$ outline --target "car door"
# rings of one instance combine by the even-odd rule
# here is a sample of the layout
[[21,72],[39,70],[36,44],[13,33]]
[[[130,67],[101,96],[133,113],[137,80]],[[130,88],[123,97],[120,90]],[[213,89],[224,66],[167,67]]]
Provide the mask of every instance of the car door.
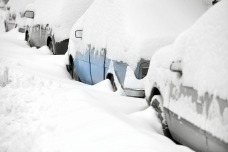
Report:
[[74,69],[82,82],[92,85],[94,83],[92,83],[90,63],[90,53],[91,45],[88,45],[87,49],[83,52],[77,51],[76,54],[74,62],[74,68],[76,69]]
[[47,40],[48,30],[47,26],[43,26],[43,24],[40,29],[40,33],[39,44],[40,48],[41,47],[45,45],[47,45]]
[[99,82],[100,82],[105,79],[105,65],[106,53],[106,49],[96,50],[95,48],[91,48],[93,49],[90,49],[90,65],[91,73],[92,83],[95,84]]
[[[204,99],[198,96],[198,92],[190,86],[186,86],[181,83],[183,79],[181,61],[176,61],[178,62],[173,62],[170,68],[172,73],[173,72],[175,76],[174,79],[176,79],[175,82],[171,82],[169,88],[170,86],[170,91],[168,111],[166,116],[168,117],[168,126],[172,135],[174,139],[183,144],[195,148],[193,149],[199,151],[203,149],[207,152],[207,140],[205,135],[205,131],[200,128],[204,128],[207,122],[207,116],[205,113],[205,108],[208,106]],[[200,121],[200,127],[196,124]]]
[[38,24],[34,26],[31,27],[29,32],[30,36],[29,35],[30,39],[29,40],[31,45],[33,46],[40,47],[40,25]]

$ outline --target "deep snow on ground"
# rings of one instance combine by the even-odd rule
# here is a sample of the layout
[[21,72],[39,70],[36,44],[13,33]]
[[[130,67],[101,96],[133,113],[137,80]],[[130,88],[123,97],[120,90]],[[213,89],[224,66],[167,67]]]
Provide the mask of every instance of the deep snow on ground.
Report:
[[147,106],[145,99],[140,99],[121,96],[111,91],[110,82],[107,80],[100,83],[95,86],[89,86],[72,80],[66,70],[64,62],[65,58],[63,55],[55,56],[51,55],[47,47],[43,47],[39,49],[29,47],[24,40],[24,35],[20,33],[15,29],[7,33],[3,33],[1,28],[0,33],[0,81],[6,85],[0,85],[0,152],[49,152],[102,151],[107,152],[134,151],[138,152],[147,151],[191,151],[189,148],[175,144],[169,139],[162,135],[161,126],[155,112],[152,108]]

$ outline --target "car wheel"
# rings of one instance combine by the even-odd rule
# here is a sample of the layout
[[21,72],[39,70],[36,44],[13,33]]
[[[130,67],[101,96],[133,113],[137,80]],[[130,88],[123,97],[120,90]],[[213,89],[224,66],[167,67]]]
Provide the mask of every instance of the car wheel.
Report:
[[28,41],[29,39],[29,35],[27,31],[25,34],[25,41],[29,42]]
[[72,69],[72,79],[73,79],[80,82],[80,80],[79,76],[75,73],[74,69]]
[[51,40],[48,45],[48,47],[53,54],[55,54],[53,44]]
[[161,96],[162,95],[154,95],[151,100],[150,105],[156,110],[158,118],[159,118],[161,122],[164,135],[170,138],[171,140],[172,138],[171,133],[170,133],[166,119],[164,114],[163,107],[163,100]]
[[113,74],[108,74],[107,79],[111,80],[110,81],[114,92],[118,90],[117,89],[115,81]]
[[72,56],[70,56],[69,61],[69,72],[72,78],[73,79],[77,81],[80,81],[80,79],[75,70],[74,65],[73,59]]
[[5,32],[8,32],[8,28],[5,20],[4,22],[5,28]]

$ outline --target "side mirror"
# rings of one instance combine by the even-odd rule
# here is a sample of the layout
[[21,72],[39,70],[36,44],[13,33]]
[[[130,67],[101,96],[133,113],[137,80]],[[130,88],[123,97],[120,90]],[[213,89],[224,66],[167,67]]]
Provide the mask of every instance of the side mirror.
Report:
[[32,11],[26,11],[24,14],[24,15],[26,18],[30,18],[33,19],[34,17],[34,12]]
[[75,33],[75,37],[77,38],[81,38],[82,39],[83,34],[83,30],[76,30]]
[[182,63],[179,59],[179,61],[173,61],[170,66],[170,70],[173,72],[177,72],[181,74],[182,76]]

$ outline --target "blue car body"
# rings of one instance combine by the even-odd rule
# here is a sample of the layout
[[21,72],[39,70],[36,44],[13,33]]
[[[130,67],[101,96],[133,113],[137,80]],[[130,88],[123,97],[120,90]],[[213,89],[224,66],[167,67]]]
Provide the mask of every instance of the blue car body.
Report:
[[[122,61],[117,61],[110,59],[106,57],[107,49],[97,50],[95,48],[90,46],[89,44],[87,48],[83,53],[79,51],[78,50],[73,58],[71,54],[69,56],[69,60],[73,59],[73,65],[69,66],[74,69],[68,69],[73,71],[73,75],[77,75],[81,82],[91,85],[97,84],[98,83],[104,80],[109,78],[110,75],[114,76],[114,74],[116,78],[115,83],[119,83],[124,91],[126,95],[130,96],[139,97],[144,97],[144,90],[140,89],[131,88],[125,88],[124,86],[124,82],[126,78],[126,75],[128,64]],[[138,79],[142,79],[147,73],[147,72],[149,65],[149,61],[143,60],[142,58],[142,60],[138,62],[138,66],[137,67],[133,72],[134,73],[136,78]],[[127,90],[130,89],[131,93],[128,94],[125,90]],[[110,67],[114,69],[114,71],[110,71]]]

